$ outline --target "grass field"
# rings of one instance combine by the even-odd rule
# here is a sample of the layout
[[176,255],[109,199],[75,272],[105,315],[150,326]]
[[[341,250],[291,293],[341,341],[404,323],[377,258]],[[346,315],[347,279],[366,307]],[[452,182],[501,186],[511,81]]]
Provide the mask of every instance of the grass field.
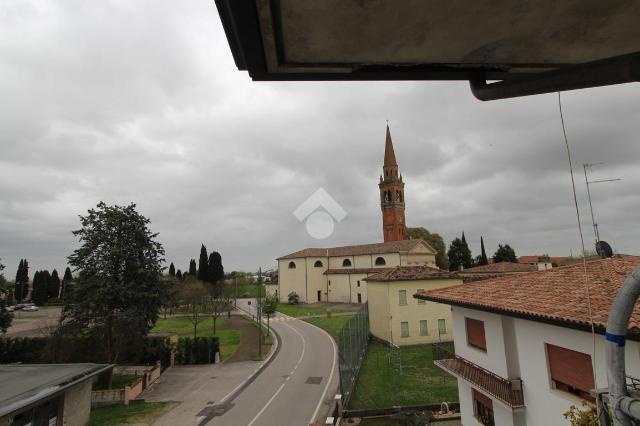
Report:
[[302,319],[305,321],[321,328],[328,332],[336,341],[340,330],[348,322],[352,315],[342,315],[340,316],[334,316],[331,318],[322,317],[320,318],[310,318]]
[[399,405],[407,405],[438,404],[444,401],[458,401],[457,382],[455,378],[434,365],[431,345],[402,346],[395,354],[391,352],[390,348],[373,340],[369,345],[367,351],[350,404],[349,409],[381,408]]
[[280,303],[278,306],[277,311],[293,317],[301,317],[311,315],[325,315],[328,309],[333,313],[348,312],[352,312],[358,308],[354,309],[353,305],[343,305],[337,304],[328,306],[324,305],[318,306],[305,304],[291,305],[284,303]]
[[143,403],[135,403],[127,405],[108,406],[92,408],[90,415],[90,426],[111,426],[127,424],[136,424],[137,426],[146,425],[151,425],[156,418],[166,411],[173,407],[176,403],[156,402],[147,402]]
[[[224,318],[218,318],[216,325],[216,335],[220,340],[220,354],[221,360],[225,360],[232,356],[240,344],[240,332],[237,330],[221,329],[225,323]],[[188,317],[170,317],[172,318],[160,319],[156,322],[156,326],[150,331],[154,332],[168,332],[177,334],[180,337],[193,337],[193,325]],[[213,336],[213,319],[208,317],[197,324],[197,337],[209,337]]]

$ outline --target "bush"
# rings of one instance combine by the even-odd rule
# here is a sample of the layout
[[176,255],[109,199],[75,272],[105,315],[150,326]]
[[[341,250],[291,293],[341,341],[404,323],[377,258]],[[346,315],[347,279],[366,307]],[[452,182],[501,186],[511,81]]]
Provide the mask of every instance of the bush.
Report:
[[176,350],[175,363],[184,365],[195,364],[208,364],[215,363],[215,354],[219,352],[219,338],[216,336],[212,337],[196,337],[195,339],[190,337],[179,337]]
[[0,338],[0,364],[14,363],[19,362],[28,364],[33,363],[39,363],[43,361],[44,351],[48,339],[41,337],[24,337],[10,338]]
[[296,292],[292,292],[288,294],[288,303],[291,305],[295,305],[299,304],[299,296]]

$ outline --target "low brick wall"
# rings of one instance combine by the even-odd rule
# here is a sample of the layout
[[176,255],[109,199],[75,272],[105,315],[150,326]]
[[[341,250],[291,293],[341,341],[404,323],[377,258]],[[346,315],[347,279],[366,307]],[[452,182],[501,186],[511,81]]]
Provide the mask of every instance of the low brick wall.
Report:
[[118,389],[93,390],[91,393],[91,406],[124,404],[125,398],[125,391],[126,390],[123,388]]
[[[135,399],[151,384],[160,378],[161,374],[161,364],[159,361],[151,368],[146,367],[141,371],[142,377],[138,378],[129,386],[117,389],[95,390],[91,391],[91,406],[108,405],[117,405],[121,404],[128,405],[131,400]],[[117,372],[127,374],[138,374],[137,367],[125,367],[116,369]]]

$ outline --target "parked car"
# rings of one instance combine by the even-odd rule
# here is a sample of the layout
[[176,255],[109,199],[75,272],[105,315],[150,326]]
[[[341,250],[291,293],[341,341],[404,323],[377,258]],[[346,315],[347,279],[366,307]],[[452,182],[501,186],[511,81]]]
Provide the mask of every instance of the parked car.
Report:
[[27,305],[29,306],[25,306],[22,310],[26,312],[30,312],[37,311],[40,309],[37,306],[33,305]]
[[21,310],[27,305],[23,304],[16,304],[14,308],[14,310]]
[[15,306],[8,306],[7,308],[6,306],[6,310],[9,312],[14,312],[15,308]]

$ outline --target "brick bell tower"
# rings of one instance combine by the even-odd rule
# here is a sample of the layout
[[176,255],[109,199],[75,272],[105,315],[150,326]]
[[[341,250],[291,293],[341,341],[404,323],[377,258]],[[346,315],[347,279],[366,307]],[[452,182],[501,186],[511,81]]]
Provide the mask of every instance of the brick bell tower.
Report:
[[398,170],[398,165],[395,157],[393,145],[388,124],[387,123],[383,172],[380,178],[379,184],[381,205],[383,220],[383,230],[384,242],[389,242],[402,240],[406,240],[405,223],[404,184]]

